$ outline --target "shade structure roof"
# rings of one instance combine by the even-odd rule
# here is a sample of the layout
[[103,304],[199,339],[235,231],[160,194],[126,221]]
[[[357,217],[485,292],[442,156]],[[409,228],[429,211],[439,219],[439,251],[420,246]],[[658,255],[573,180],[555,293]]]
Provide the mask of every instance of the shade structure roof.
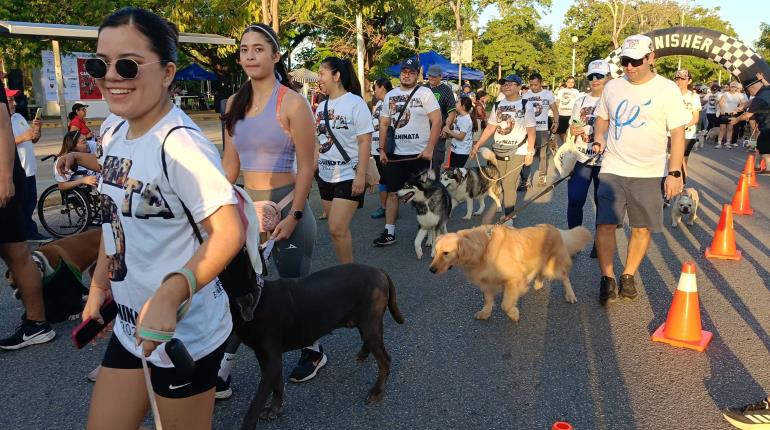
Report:
[[[38,39],[79,40],[96,40],[98,36],[98,27],[61,24],[35,23],[11,21],[0,21],[0,37],[16,37]],[[212,44],[223,45],[231,45],[235,44],[235,39],[212,34],[184,33],[180,33],[179,39],[180,43]]]
[[[419,60],[420,64],[423,69],[423,78],[427,78],[427,72],[429,67],[434,64],[438,64],[442,66],[443,70],[442,78],[447,79],[458,79],[458,64],[452,64],[450,60],[436,52],[431,50],[419,54]],[[475,81],[483,80],[485,76],[483,72],[463,65],[462,70],[462,78]],[[387,68],[387,73],[392,76],[399,76],[400,72],[400,63]]]
[[218,80],[217,75],[207,70],[196,63],[190,65],[177,71],[175,78],[177,80],[205,81]]
[[318,82],[319,78],[318,74],[312,71],[305,68],[301,68],[288,73],[293,81],[304,84]]

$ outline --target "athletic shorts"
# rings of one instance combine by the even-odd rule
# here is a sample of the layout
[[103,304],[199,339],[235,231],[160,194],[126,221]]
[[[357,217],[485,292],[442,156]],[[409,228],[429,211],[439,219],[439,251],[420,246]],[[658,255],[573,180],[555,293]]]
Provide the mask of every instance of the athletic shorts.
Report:
[[414,158],[418,155],[394,155],[388,157],[389,161],[384,168],[384,180],[388,192],[396,192],[403,187],[406,182],[414,175],[418,174],[430,167],[430,161],[424,159],[420,159],[405,161],[397,161],[403,159]]
[[759,153],[763,155],[770,154],[770,129],[765,130],[761,130],[759,134],[757,140],[757,148]]
[[718,124],[723,125],[727,125],[731,119],[735,118],[737,116],[733,114],[723,114],[718,117]]
[[4,207],[0,208],[0,244],[5,243],[13,243],[24,242],[26,239],[23,226],[24,226],[25,215],[24,206],[26,198],[25,194],[26,186],[26,176],[19,159],[17,151],[14,150],[14,159],[13,181],[15,190],[15,194],[7,203]]
[[559,117],[557,130],[557,134],[559,134],[566,133],[569,127],[570,116],[564,116],[560,115]]
[[696,143],[696,139],[686,139],[685,142],[685,148],[684,155],[685,157],[689,156],[691,151]]
[[[167,398],[187,398],[204,392],[216,386],[216,381],[220,365],[224,354],[226,341],[211,353],[195,362],[195,370],[193,376],[186,378],[178,373],[174,367],[166,368],[158,367],[149,362],[147,364],[150,371],[150,377],[155,394]],[[113,333],[106,350],[101,365],[107,368],[120,369],[142,369],[142,360],[125,349]]]
[[331,201],[336,198],[353,201],[358,203],[358,208],[363,207],[364,197],[365,192],[357,196],[352,196],[352,186],[353,180],[349,180],[336,183],[330,183],[325,181],[319,177],[316,177],[321,200],[327,201]]
[[663,221],[663,201],[662,186],[663,178],[630,178],[607,173],[600,173],[597,194],[597,208],[596,221],[598,225],[607,224],[618,225],[623,223],[626,213],[628,216],[629,224],[633,228],[647,228],[653,233],[662,231]]

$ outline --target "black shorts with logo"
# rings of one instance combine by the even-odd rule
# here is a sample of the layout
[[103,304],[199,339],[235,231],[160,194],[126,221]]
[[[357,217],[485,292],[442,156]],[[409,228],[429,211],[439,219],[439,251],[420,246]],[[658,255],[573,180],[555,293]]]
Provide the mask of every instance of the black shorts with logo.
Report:
[[25,217],[24,208],[26,183],[26,176],[18,155],[17,151],[14,150],[14,157],[13,180],[15,191],[14,195],[5,206],[0,208],[0,244],[5,243],[12,243],[23,242],[26,240],[23,227]]
[[327,201],[331,201],[336,198],[358,202],[358,208],[363,207],[364,197],[365,192],[357,196],[352,196],[352,186],[353,180],[342,181],[337,183],[331,183],[325,181],[319,177],[316,177],[321,200]]
[[384,180],[388,192],[396,192],[403,187],[406,182],[414,175],[416,175],[430,168],[430,161],[423,159],[417,159],[405,161],[398,161],[400,160],[416,158],[419,154],[409,155],[394,155],[388,157],[389,162],[385,165],[384,172]]
[[[167,398],[187,398],[207,391],[216,386],[216,380],[227,342],[223,342],[223,344],[213,351],[195,362],[194,374],[190,376],[181,375],[174,367],[166,368],[156,366],[151,363],[147,363],[154,392],[159,396]],[[113,333],[106,350],[102,363],[102,367],[117,369],[143,369],[141,360],[123,347],[117,338]]]

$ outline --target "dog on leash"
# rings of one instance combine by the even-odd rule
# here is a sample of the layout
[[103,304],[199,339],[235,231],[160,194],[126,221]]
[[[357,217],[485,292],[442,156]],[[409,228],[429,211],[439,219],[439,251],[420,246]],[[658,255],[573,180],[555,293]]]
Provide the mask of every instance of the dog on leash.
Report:
[[687,225],[692,226],[697,218],[697,212],[699,204],[699,195],[697,190],[693,188],[685,188],[682,192],[675,197],[673,203],[671,211],[672,219],[672,227],[677,228],[681,222],[682,218],[684,217]]
[[[336,328],[357,328],[364,343],[357,355],[357,361],[364,361],[371,352],[378,363],[378,375],[366,398],[367,405],[383,400],[385,385],[389,375],[391,359],[384,346],[383,337],[383,317],[386,308],[397,323],[404,324],[404,318],[398,307],[395,287],[389,275],[381,269],[360,264],[347,264],[330,267],[300,279],[282,279],[264,282],[255,274],[250,262],[243,258],[237,258],[229,264],[229,268],[220,279],[228,295],[235,333],[254,351],[260,366],[261,375],[260,382],[242,425],[242,429],[254,429],[259,419],[274,419],[281,415],[284,395],[282,353],[305,347]],[[264,407],[271,393],[272,399],[269,407]]]
[[[495,155],[490,149],[483,147],[478,152],[487,161],[487,165],[482,167],[464,168],[449,168],[442,173],[440,181],[448,190],[452,198],[453,208],[463,200],[466,204],[466,215],[461,219],[470,220],[472,215],[481,215],[485,208],[485,196],[490,196],[499,209],[501,208],[502,186],[499,180],[500,176]],[[473,213],[474,200],[479,202],[479,209]]]
[[706,136],[708,132],[709,131],[703,130],[696,132],[695,144],[693,146],[692,150],[696,151],[700,149],[704,148],[705,144]]
[[435,240],[441,234],[447,232],[446,225],[449,219],[452,207],[451,198],[447,188],[439,181],[435,179],[431,170],[426,170],[412,177],[397,194],[403,203],[411,202],[415,208],[417,215],[417,220],[420,227],[415,239],[414,244],[417,259],[423,259],[422,242],[427,237],[427,246],[432,247],[431,256],[434,256]]
[[568,230],[561,230],[549,224],[540,224],[533,227],[518,229],[500,225],[485,225],[444,235],[437,240],[435,248],[436,253],[429,270],[437,274],[444,273],[455,265],[463,269],[466,278],[482,290],[484,297],[484,306],[474,317],[480,320],[487,320],[491,315],[497,293],[503,294],[501,307],[512,321],[519,321],[518,299],[528,291],[530,283],[534,281],[534,289],[541,289],[545,280],[561,280],[564,286],[564,297],[567,302],[574,304],[577,300],[569,279],[573,256],[591,242],[593,235],[584,227],[578,227]]

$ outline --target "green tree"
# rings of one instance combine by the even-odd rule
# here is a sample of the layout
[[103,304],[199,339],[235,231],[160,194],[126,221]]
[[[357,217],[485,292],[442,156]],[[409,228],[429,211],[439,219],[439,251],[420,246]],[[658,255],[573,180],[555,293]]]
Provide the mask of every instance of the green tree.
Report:
[[770,61],[770,25],[764,22],[760,23],[760,34],[759,38],[756,42],[756,47],[758,52],[766,61]]

